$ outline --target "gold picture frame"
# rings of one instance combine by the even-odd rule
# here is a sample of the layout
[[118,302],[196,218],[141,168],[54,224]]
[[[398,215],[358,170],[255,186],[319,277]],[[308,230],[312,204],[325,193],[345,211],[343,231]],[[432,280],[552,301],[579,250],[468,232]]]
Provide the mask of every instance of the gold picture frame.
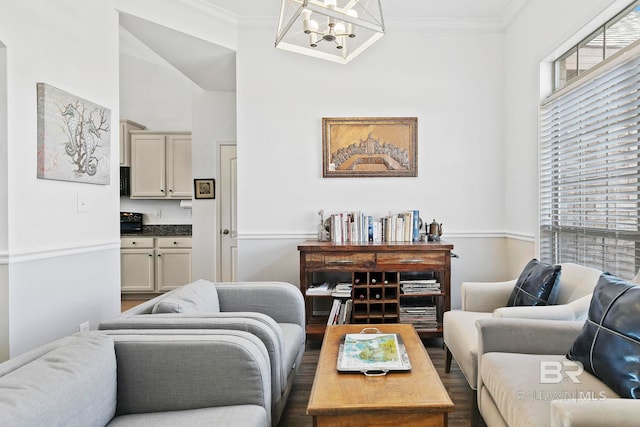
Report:
[[374,118],[322,118],[323,138],[323,177],[417,177],[417,117],[378,117]]

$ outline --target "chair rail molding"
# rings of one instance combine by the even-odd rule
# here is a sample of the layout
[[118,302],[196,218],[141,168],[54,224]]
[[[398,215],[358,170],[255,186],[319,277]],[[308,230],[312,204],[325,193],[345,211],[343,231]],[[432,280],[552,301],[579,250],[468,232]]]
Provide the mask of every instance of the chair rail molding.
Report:
[[[535,235],[521,232],[505,231],[461,231],[457,232],[446,232],[443,238],[444,240],[458,238],[471,238],[475,239],[492,238],[505,238],[530,242],[535,242]],[[314,232],[303,231],[293,232],[265,232],[260,232],[238,233],[237,240],[286,240],[315,239],[318,235]]]
[[0,264],[12,264],[35,261],[54,258],[68,256],[80,255],[95,252],[111,250],[120,250],[120,241],[115,242],[106,242],[84,245],[72,245],[42,250],[23,251],[14,253],[8,252],[4,253],[0,252]]

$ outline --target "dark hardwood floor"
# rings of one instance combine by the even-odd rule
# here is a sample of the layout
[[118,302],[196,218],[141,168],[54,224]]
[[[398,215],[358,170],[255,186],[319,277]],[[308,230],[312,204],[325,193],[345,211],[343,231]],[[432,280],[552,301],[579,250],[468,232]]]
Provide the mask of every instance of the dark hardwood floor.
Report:
[[[441,338],[422,340],[433,363],[440,375],[441,379],[455,406],[455,411],[448,416],[448,427],[466,427],[470,425],[472,392],[457,364],[453,361],[449,375],[444,373],[445,355]],[[321,345],[321,341],[308,341],[306,350],[298,374],[296,378],[280,423],[278,427],[313,427],[312,418],[306,415],[306,408],[310,394]],[[481,419],[479,425],[481,427],[487,427]]]

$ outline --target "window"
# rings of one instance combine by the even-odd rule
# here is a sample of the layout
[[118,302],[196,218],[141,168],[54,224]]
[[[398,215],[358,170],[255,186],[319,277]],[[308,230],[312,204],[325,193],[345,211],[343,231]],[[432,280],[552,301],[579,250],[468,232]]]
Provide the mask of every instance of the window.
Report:
[[548,262],[574,262],[607,271],[627,279],[634,277],[640,262],[640,49],[636,45],[627,56],[618,55],[594,73],[549,98],[541,107],[540,157],[540,259]]
[[577,44],[553,63],[554,77],[554,89],[560,89],[576,77],[640,39],[640,0],[633,3],[620,13]]

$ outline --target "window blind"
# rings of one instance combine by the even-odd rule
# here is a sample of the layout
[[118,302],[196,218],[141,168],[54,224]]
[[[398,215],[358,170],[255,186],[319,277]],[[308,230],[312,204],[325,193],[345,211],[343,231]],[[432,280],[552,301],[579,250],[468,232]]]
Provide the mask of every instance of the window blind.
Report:
[[550,263],[573,262],[610,272],[626,279],[633,278],[640,264],[640,228],[639,224],[640,164],[640,54],[609,68],[603,67],[587,80],[578,82],[566,91],[552,97],[541,106],[540,125],[540,259]]

